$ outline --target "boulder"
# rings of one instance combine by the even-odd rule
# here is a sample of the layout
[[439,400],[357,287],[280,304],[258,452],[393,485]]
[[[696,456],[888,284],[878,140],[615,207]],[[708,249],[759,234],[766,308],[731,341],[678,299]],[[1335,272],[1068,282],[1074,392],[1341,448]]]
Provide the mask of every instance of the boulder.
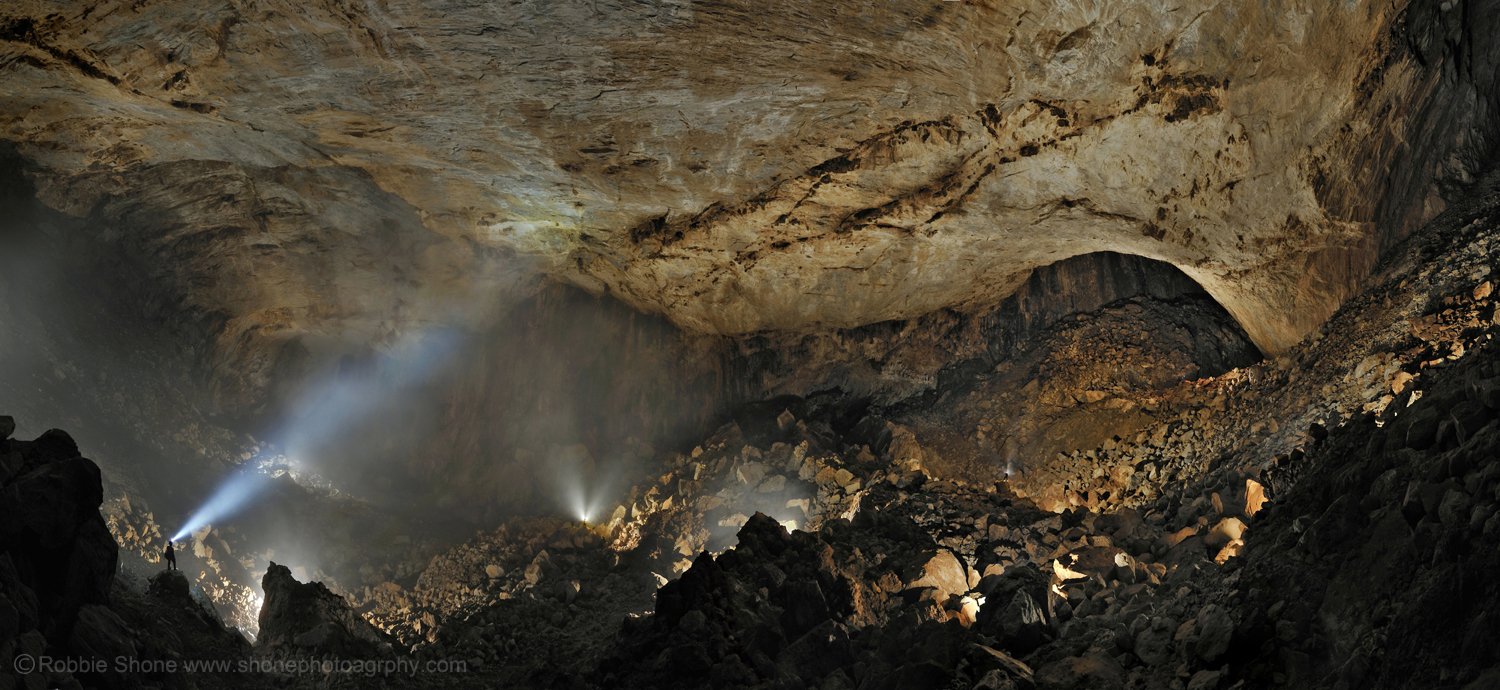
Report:
[[1107,580],[1115,569],[1117,564],[1116,560],[1118,556],[1126,554],[1122,549],[1112,546],[1087,546],[1072,550],[1069,554],[1074,557],[1073,562],[1068,565],[1068,569],[1088,575],[1099,574]]
[[822,591],[815,579],[786,581],[775,601],[784,611],[780,619],[782,626],[789,637],[796,637],[828,620],[830,616],[829,607]]
[[1187,690],[1216,690],[1223,675],[1223,671],[1209,670],[1201,670],[1194,674],[1187,683]]
[[1189,526],[1181,529],[1174,533],[1162,537],[1158,543],[1165,549],[1170,549],[1175,547],[1183,541],[1197,534],[1197,528]]
[[147,592],[150,596],[168,601],[193,602],[190,591],[190,584],[185,575],[179,570],[162,570],[149,578]]
[[765,465],[760,462],[751,461],[743,464],[736,470],[736,477],[740,482],[748,487],[754,487],[761,483],[766,477],[768,471]]
[[259,618],[258,647],[305,654],[330,654],[343,658],[370,658],[390,655],[392,651],[390,641],[384,633],[375,628],[349,606],[345,600],[330,591],[321,583],[301,583],[294,579],[287,567],[272,562],[262,580],[264,599]]
[[1454,488],[1446,491],[1439,505],[1437,513],[1439,518],[1444,525],[1450,527],[1468,524],[1471,516],[1472,503],[1468,495],[1461,490]]
[[[992,629],[998,627],[998,632],[1003,633],[1004,646],[1019,653],[1026,654],[1045,643],[1049,636],[1046,618],[1037,601],[1026,591],[1016,591],[993,620],[997,625],[991,625]],[[986,600],[986,606],[990,606],[990,601]]]
[[972,690],[1019,690],[1020,684],[1003,670],[993,669],[985,673],[974,685]]
[[1145,665],[1154,666],[1166,663],[1171,657],[1172,632],[1153,626],[1137,634],[1133,646],[1133,652]]
[[958,619],[964,627],[971,627],[977,620],[979,609],[978,603],[972,598],[967,596],[963,596],[956,600],[957,604],[955,610],[958,615]]
[[1159,584],[1159,580],[1146,565],[1123,551],[1115,555],[1114,560],[1113,578],[1118,580],[1127,585],[1143,583]]
[[1208,663],[1216,661],[1228,651],[1234,631],[1235,623],[1228,611],[1216,604],[1211,604],[1201,609],[1197,617],[1197,639],[1194,650],[1198,657]]
[[841,626],[832,620],[826,620],[800,636],[777,656],[776,665],[785,676],[811,680],[823,678],[843,666],[852,662],[850,643]]
[[1221,548],[1232,542],[1242,539],[1246,528],[1245,524],[1237,518],[1227,517],[1221,519],[1208,533],[1205,537],[1205,541],[1211,548]]
[[909,584],[909,588],[933,587],[939,592],[939,601],[946,601],[947,597],[957,594],[962,594],[968,591],[968,578],[964,565],[947,549],[941,549],[924,560],[916,576]]
[[1263,485],[1252,479],[1246,479],[1243,504],[1241,509],[1244,517],[1249,518],[1257,514],[1262,508],[1267,500],[1265,496]]
[[1464,443],[1494,418],[1493,412],[1480,401],[1464,401],[1456,405],[1447,412],[1445,421],[1450,424],[1456,439],[1459,443]]
[[1419,450],[1425,450],[1434,444],[1441,418],[1432,404],[1415,405],[1405,414],[1408,418],[1407,423],[1398,428],[1405,428],[1405,443],[1407,447]]
[[11,439],[0,441],[0,447],[8,448],[10,477],[0,489],[0,553],[9,554],[1,576],[14,581],[11,599],[28,598],[35,612],[35,626],[53,646],[65,645],[79,611],[88,605],[106,605],[118,560],[118,547],[98,509],[104,500],[99,466],[79,455],[76,443],[64,432],[54,429],[29,442]]
[[1334,500],[1323,513],[1303,534],[1297,544],[1316,556],[1323,556],[1346,547],[1346,540],[1362,527],[1365,516],[1358,508],[1358,500],[1352,494],[1345,494]]
[[1400,509],[1402,514],[1410,525],[1414,525],[1424,517],[1426,512],[1422,499],[1422,483],[1417,481],[1410,481],[1407,486],[1401,502]]
[[1115,659],[1100,651],[1096,651],[1077,657],[1067,657],[1047,665],[1037,670],[1035,678],[1038,690],[1115,690],[1124,686],[1124,669]]
[[545,550],[538,552],[531,562],[526,568],[523,574],[525,581],[534,587],[545,578],[555,577],[561,570],[552,563],[550,553]]
[[971,666],[987,678],[994,674],[1000,674],[1005,678],[1018,685],[1031,686],[1034,682],[1034,672],[1029,666],[1006,653],[980,644],[973,644],[971,648],[973,652],[970,656]]
[[1139,512],[1132,508],[1125,508],[1116,512],[1099,516],[1094,526],[1099,531],[1115,535],[1121,535],[1128,534],[1143,522]]
[[[114,660],[121,657],[132,658],[137,657],[137,648],[132,639],[133,634],[123,619],[107,607],[100,605],[90,605],[81,608],[71,631],[68,644],[69,653],[78,657],[109,660],[112,668]],[[104,673],[86,674],[84,679],[101,686],[114,688],[128,687],[124,675],[110,668]]]

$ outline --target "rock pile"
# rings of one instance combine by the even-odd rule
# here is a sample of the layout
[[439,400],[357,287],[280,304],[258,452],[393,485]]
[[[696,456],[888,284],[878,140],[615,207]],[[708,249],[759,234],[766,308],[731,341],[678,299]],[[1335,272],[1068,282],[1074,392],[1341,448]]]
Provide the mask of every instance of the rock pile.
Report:
[[829,521],[818,533],[788,532],[772,519],[758,514],[739,532],[739,545],[717,557],[701,553],[686,574],[659,590],[655,617],[625,622],[617,654],[601,665],[596,681],[602,686],[682,687],[715,686],[780,687],[788,683],[820,687],[1007,687],[1006,683],[1052,687],[1117,687],[1159,679],[1166,688],[1183,667],[1211,671],[1222,665],[1236,621],[1212,601],[1235,599],[1233,568],[1211,559],[1227,550],[1221,532],[1238,518],[1225,517],[1203,536],[1168,529],[1188,515],[1124,511],[1106,516],[1079,510],[1054,515],[995,486],[984,490],[943,481],[923,481],[903,490],[887,480],[869,488],[854,518]]
[[1426,393],[1386,421],[1372,413],[1364,414],[1309,445],[1300,474],[1258,530],[1266,537],[1251,540],[1252,556],[1244,584],[1261,593],[1274,643],[1250,665],[1248,678],[1349,687],[1431,687],[1488,688],[1500,681],[1500,626],[1500,591],[1492,574],[1500,565],[1500,459],[1500,401],[1489,393],[1500,384],[1500,354],[1486,342],[1475,355],[1425,376]]
[[[1496,516],[1496,366],[1488,347],[1488,220],[1447,228],[1396,253],[1423,253],[1422,242],[1445,244],[1456,260],[1406,271],[1392,269],[1386,285],[1358,299],[1287,357],[1152,391],[1138,406],[1145,425],[1086,450],[1068,451],[997,483],[934,478],[928,462],[941,454],[900,425],[879,420],[825,427],[792,411],[783,423],[739,419],[688,454],[665,458],[665,477],[638,488],[613,514],[605,546],[573,541],[587,526],[556,524],[508,534],[522,543],[490,577],[513,578],[507,599],[437,623],[436,646],[473,654],[521,685],[696,687],[980,687],[1221,689],[1263,687],[1489,687],[1495,677],[1492,620],[1490,584]],[[608,645],[574,621],[609,610],[592,586],[600,577],[641,587],[647,570],[660,587],[652,616],[628,612]],[[800,530],[787,530],[784,508],[761,498],[791,488],[806,493],[808,509]],[[557,645],[573,665],[537,651],[544,643]],[[788,457],[803,445],[810,478]],[[543,633],[516,633],[521,621],[542,621]],[[475,574],[487,561],[469,558],[459,569]],[[1085,394],[1072,408],[1105,403]]]
[[[898,417],[938,451],[929,466],[941,474],[985,483],[1018,472],[1037,472],[1041,463],[1061,452],[1093,448],[1113,437],[1128,436],[1166,414],[1184,397],[1182,384],[1187,380],[1216,375],[1255,363],[1261,356],[1241,330],[1204,294],[1165,299],[1134,297],[1107,304],[1094,312],[1073,314],[1013,349],[954,369],[935,403]],[[1038,477],[1037,486],[1054,483]]]
[[130,551],[144,561],[150,563],[159,563],[162,559],[161,553],[166,541],[154,519],[153,512],[143,506],[143,502],[139,500],[132,502],[129,497],[123,496],[105,502],[101,509],[110,532],[121,547]]

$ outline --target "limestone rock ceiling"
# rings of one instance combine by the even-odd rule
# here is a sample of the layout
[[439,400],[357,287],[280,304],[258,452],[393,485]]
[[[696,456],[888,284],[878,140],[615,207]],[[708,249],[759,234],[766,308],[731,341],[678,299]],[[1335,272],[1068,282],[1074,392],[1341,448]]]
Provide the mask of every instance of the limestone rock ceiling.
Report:
[[921,315],[939,309],[984,310],[1012,292],[1036,266],[1103,249],[1167,260],[1201,282],[1269,353],[1294,343],[1351,293],[1383,247],[1441,208],[1434,179],[1466,179],[1485,150],[1493,77],[1493,46],[1468,47],[1468,64],[1448,54],[1494,25],[1493,3],[1273,2],[1016,2],[909,0],[886,2],[488,2],[389,0],[110,2],[12,1],[0,13],[0,133],[26,157],[44,203],[93,221],[104,238],[147,260],[187,309],[220,315],[221,361],[252,369],[266,351],[244,343],[304,336],[381,338],[406,328],[474,319],[473,305],[513,304],[544,274],[612,295],[697,333],[810,332]]

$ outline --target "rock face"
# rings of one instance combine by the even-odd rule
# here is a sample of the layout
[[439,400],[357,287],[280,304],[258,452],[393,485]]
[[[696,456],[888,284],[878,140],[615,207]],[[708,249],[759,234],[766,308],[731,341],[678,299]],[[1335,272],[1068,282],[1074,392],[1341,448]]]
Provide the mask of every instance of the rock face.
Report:
[[540,274],[568,281],[702,333],[812,332],[991,306],[1023,284],[1030,269],[1081,253],[1113,250],[1177,264],[1224,304],[1265,352],[1282,352],[1354,290],[1380,250],[1443,207],[1434,183],[1467,182],[1495,145],[1494,0],[1235,5],[1198,0],[1182,6],[1115,2],[1056,11],[1042,3],[782,3],[773,8],[729,2],[493,6],[461,2],[157,4],[116,11],[91,3],[20,0],[0,11],[0,79],[13,97],[0,104],[0,136],[21,151],[44,203],[86,220],[89,231],[155,271],[150,278],[175,312],[218,316],[201,324],[225,400],[248,404],[267,374],[296,356],[295,339],[315,334],[374,343],[408,329],[464,322],[528,295]]
[[[109,605],[119,550],[101,515],[102,489],[99,467],[81,455],[71,436],[54,428],[31,442],[8,438],[15,428],[12,417],[0,417],[0,654],[11,660],[22,654],[74,655],[100,659],[137,656],[131,632]],[[28,679],[14,675],[10,661],[0,672],[0,687],[43,687],[60,682],[65,675],[37,674]],[[123,676],[110,672],[87,672],[78,677],[92,686],[123,688]]]
[[258,647],[265,649],[283,648],[293,652],[305,654],[333,654],[346,658],[368,658],[391,653],[391,647],[385,635],[368,623],[340,597],[332,593],[321,582],[302,584],[295,580],[287,567],[272,562],[262,582],[265,596],[259,619]]
[[[83,607],[107,603],[119,551],[98,510],[103,498],[99,468],[90,460],[81,457],[74,441],[64,432],[53,429],[31,442],[9,439],[0,440],[0,572],[5,597],[19,613],[20,632],[35,629],[51,643],[63,648]],[[14,425],[7,416],[0,428]]]

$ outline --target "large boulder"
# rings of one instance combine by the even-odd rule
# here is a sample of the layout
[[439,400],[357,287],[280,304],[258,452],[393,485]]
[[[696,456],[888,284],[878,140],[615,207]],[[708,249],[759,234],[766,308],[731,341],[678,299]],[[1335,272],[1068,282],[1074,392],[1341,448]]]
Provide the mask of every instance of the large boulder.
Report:
[[0,457],[6,458],[4,477],[0,479],[0,554],[8,555],[6,596],[13,601],[24,600],[35,602],[35,626],[51,644],[64,649],[82,607],[108,604],[110,587],[118,561],[118,547],[98,510],[103,500],[101,475],[97,464],[80,456],[76,443],[63,431],[51,430],[33,441],[0,438]]
[[159,599],[183,603],[192,602],[191,591],[191,586],[185,575],[179,570],[163,570],[150,577],[147,590],[148,594]]
[[934,587],[938,594],[937,599],[941,602],[953,595],[966,593],[969,589],[965,566],[947,549],[939,549],[936,553],[924,559],[916,572],[916,576],[909,585],[910,588]]
[[1010,568],[993,583],[978,616],[978,625],[984,634],[1000,639],[1005,648],[1025,655],[1047,641],[1052,636],[1046,611],[1048,579],[1034,568]]
[[294,579],[287,567],[272,562],[261,582],[265,597],[258,621],[260,633],[256,646],[318,655],[331,654],[345,658],[366,658],[389,654],[393,651],[389,639],[352,609],[345,600],[327,589],[321,582],[301,583]]
[[1036,684],[1039,690],[1114,690],[1123,686],[1125,671],[1118,662],[1107,654],[1096,651],[1077,657],[1066,657],[1043,667],[1036,672]]

